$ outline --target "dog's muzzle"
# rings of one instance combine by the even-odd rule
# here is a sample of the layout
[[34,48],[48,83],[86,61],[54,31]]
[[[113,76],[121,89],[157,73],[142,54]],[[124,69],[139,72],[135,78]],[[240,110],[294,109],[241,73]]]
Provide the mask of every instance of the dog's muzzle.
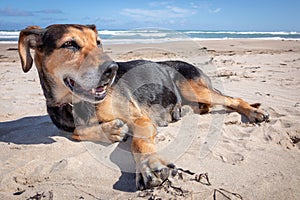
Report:
[[105,98],[107,94],[107,90],[113,83],[117,73],[118,65],[114,62],[108,62],[110,63],[105,63],[99,67],[99,72],[93,73],[93,75],[90,74],[92,73],[88,73],[88,75],[83,76],[84,78],[80,77],[80,79],[85,79],[79,81],[77,77],[77,79],[73,78],[70,76],[66,76],[63,80],[65,84],[72,92],[74,94],[80,98],[84,100],[88,101],[92,103],[97,103],[104,99]]

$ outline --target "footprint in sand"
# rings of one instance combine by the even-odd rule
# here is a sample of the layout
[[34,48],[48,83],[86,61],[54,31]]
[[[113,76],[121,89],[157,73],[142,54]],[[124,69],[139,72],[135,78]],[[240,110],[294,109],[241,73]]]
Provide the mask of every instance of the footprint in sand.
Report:
[[243,155],[239,153],[229,153],[225,155],[221,155],[220,157],[222,160],[223,161],[227,163],[229,163],[233,165],[237,164],[245,160],[245,159]]
[[213,154],[216,158],[221,160],[226,163],[228,163],[234,165],[238,164],[245,160],[245,157],[239,152],[235,152],[228,150],[228,149],[227,145],[225,145],[220,146],[216,149],[213,150]]

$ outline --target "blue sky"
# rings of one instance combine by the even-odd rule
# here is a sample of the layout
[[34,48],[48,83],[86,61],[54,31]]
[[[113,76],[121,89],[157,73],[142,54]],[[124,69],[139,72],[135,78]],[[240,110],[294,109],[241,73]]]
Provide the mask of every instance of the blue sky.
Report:
[[0,29],[9,30],[21,29],[29,25],[38,25],[43,27],[57,23],[97,24],[98,29],[127,29],[151,27],[164,28],[176,30],[235,30],[258,31],[300,31],[300,0],[204,0],[169,0],[163,1],[129,0],[108,0],[104,1],[100,0],[88,0],[84,1],[66,0],[54,0],[50,1],[32,0],[0,0]]

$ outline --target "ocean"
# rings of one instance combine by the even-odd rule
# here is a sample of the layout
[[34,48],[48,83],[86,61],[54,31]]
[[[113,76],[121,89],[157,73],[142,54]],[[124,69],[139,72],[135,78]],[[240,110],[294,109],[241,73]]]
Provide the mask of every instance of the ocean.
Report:
[[[171,30],[147,29],[136,29],[134,30],[99,30],[99,35],[102,40],[104,44],[119,44],[142,43],[158,43],[171,41],[194,40],[207,40],[240,39],[261,39],[284,40],[282,39],[291,40],[300,40],[300,32],[287,32],[283,31],[277,32],[266,32],[244,31],[210,31],[188,30],[181,30],[177,31]],[[19,31],[8,31],[4,30],[0,32],[0,43],[17,43],[19,34]]]

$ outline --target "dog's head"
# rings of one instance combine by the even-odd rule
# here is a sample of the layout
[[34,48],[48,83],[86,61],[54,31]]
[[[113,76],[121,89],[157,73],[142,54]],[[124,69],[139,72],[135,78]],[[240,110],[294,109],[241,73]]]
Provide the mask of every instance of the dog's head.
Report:
[[44,29],[36,26],[31,26],[21,31],[18,45],[23,71],[28,72],[31,68],[33,64],[33,60],[30,51],[32,48],[35,52],[34,61],[39,73],[40,79],[48,105],[58,105],[66,103],[70,103],[79,100],[84,100],[93,103],[99,103],[105,98],[108,89],[114,80],[118,66],[106,55],[103,52],[95,25],[52,25]]

